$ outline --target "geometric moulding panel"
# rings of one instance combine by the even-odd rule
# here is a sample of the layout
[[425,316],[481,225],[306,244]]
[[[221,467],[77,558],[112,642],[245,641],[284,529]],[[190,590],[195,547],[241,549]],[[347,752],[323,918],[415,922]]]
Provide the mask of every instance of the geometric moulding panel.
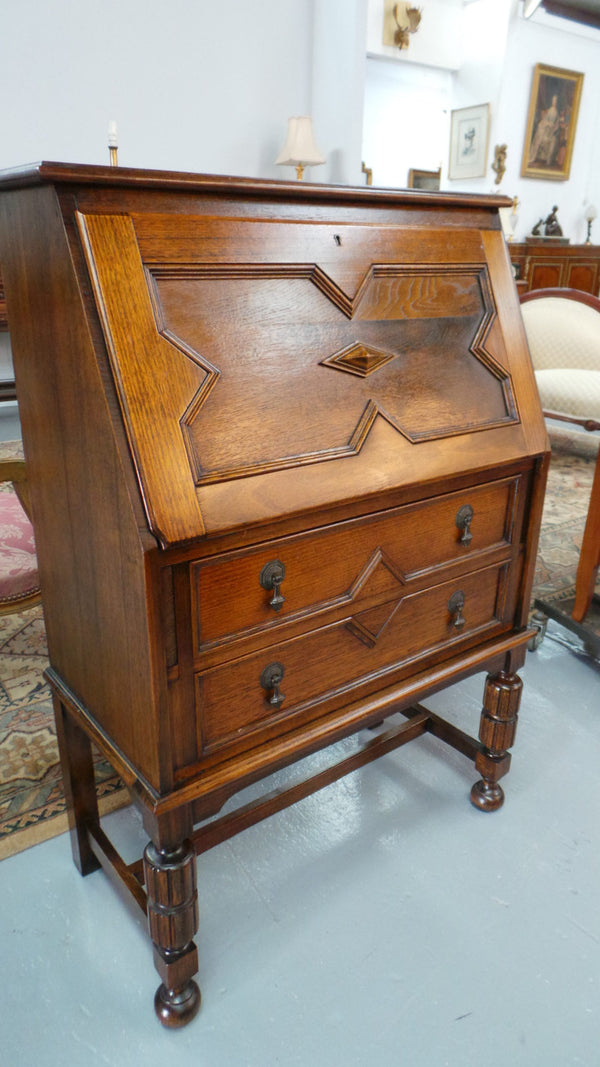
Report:
[[381,418],[408,440],[416,442],[517,422],[510,378],[502,364],[501,331],[493,332],[496,311],[484,266],[438,265],[423,267],[383,264],[369,267],[353,298],[328,281],[322,269],[281,264],[270,266],[246,264],[241,267],[164,264],[150,267],[159,332],[175,346],[196,354],[197,364],[206,368],[208,376],[179,419],[196,485],[212,484],[356,455],[363,447],[377,419]]

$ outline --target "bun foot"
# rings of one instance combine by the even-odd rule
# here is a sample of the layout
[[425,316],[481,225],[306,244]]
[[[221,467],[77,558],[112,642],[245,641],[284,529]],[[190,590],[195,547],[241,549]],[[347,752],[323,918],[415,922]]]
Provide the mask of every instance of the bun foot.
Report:
[[155,1012],[162,1025],[169,1028],[179,1028],[184,1026],[196,1016],[201,1004],[201,996],[199,988],[194,980],[190,980],[181,990],[168,990],[164,984],[160,985],[156,993],[154,1002]]
[[473,805],[479,809],[485,811],[493,811],[498,809],[504,804],[504,792],[501,786],[497,783],[482,779],[474,784],[471,790],[470,799]]

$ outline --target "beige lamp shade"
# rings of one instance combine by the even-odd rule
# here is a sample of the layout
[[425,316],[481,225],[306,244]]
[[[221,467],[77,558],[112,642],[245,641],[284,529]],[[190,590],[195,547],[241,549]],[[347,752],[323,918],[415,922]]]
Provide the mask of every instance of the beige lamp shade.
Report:
[[289,118],[287,136],[284,146],[275,161],[276,165],[288,165],[296,167],[298,179],[302,177],[304,167],[318,165],[325,163],[325,158],[318,148],[315,143],[311,116],[297,116]]

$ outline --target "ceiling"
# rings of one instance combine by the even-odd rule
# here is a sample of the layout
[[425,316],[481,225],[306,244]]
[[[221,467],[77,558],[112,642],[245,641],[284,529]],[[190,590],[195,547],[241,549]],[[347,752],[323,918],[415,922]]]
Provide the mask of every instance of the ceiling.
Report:
[[595,27],[600,29],[600,0],[542,0],[541,7],[550,14]]

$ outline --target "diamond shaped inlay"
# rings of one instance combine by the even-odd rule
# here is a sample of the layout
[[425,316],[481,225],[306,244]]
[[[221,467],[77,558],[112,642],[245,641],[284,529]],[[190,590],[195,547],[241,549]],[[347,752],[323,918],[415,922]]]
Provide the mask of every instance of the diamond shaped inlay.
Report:
[[383,604],[354,616],[347,622],[346,626],[357,638],[370,647],[374,647],[401,603],[401,599]]
[[347,629],[362,642],[370,647],[374,647],[396,611],[403,598],[402,588],[405,584],[404,576],[399,568],[379,546],[372,554],[353,583],[350,592],[354,601],[359,597],[362,604],[374,598],[389,597],[392,591],[398,590],[399,595],[361,611],[351,617],[346,624]]
[[322,366],[328,366],[338,370],[365,378],[379,369],[397,357],[398,353],[391,353],[366,346],[359,342],[355,342],[338,352],[320,361]]

